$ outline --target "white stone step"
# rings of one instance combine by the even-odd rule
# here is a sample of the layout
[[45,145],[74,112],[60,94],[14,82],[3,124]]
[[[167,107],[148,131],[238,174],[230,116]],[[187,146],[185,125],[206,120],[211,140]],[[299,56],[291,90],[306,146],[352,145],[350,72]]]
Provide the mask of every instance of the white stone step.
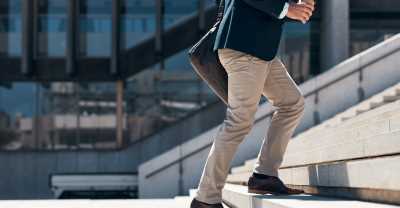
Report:
[[193,198],[195,196],[197,189],[190,189],[189,192],[189,196]]
[[177,207],[185,208],[189,208],[190,206],[191,200],[192,202],[192,197],[188,196],[176,196],[174,199]]
[[244,208],[397,208],[400,206],[382,204],[352,200],[307,195],[278,196],[268,195],[259,195],[251,194],[247,193],[247,187],[238,185],[226,184],[223,193],[223,200],[229,204],[233,207]]
[[[346,141],[331,145],[323,146],[305,151],[288,152],[285,156],[284,162],[282,167],[289,166],[320,163],[325,162],[358,158],[362,158],[381,155],[400,153],[400,116],[395,119],[393,119],[391,124],[394,129],[397,126],[395,131],[380,134],[362,139],[350,139]],[[255,159],[246,162],[245,165],[233,168],[231,171],[232,174],[251,172],[255,163]]]
[[0,208],[53,208],[57,207],[58,208],[188,208],[183,206],[178,206],[174,199],[140,199],[108,200],[93,200],[69,199],[67,200],[6,200],[0,201]]
[[[400,153],[400,118],[400,102],[395,102],[373,110],[367,113],[353,118],[344,122],[340,125],[334,128],[325,129],[319,133],[309,134],[300,134],[290,141],[286,153],[282,167],[317,163],[358,158],[380,155]],[[238,173],[252,171],[256,159],[252,159],[245,162],[243,166],[236,167],[231,170],[232,173]]]
[[[330,131],[326,131],[326,135],[321,137],[302,138],[302,140],[298,140],[294,139],[289,145],[282,166],[283,167],[324,162],[351,159],[356,158],[369,157],[379,155],[400,153],[400,133],[399,128],[397,125],[400,121],[400,115],[395,115],[396,111],[391,113],[385,114],[388,118],[370,121],[361,121],[342,128],[334,129]],[[396,114],[400,114],[399,110]]]
[[[305,131],[300,134],[300,136],[304,135],[305,136],[309,136],[317,133],[324,130],[325,128],[330,127],[328,128],[334,127],[342,123],[343,120],[347,120],[356,116],[360,114],[355,112],[358,110],[363,111],[367,111],[371,110],[375,106],[371,106],[371,102],[378,102],[384,100],[394,102],[400,100],[400,94],[397,93],[400,91],[400,83],[399,83],[383,91],[352,107],[340,113],[329,119],[324,121],[320,124]],[[384,104],[388,104],[385,101]]]
[[301,185],[337,187],[362,188],[367,189],[374,189],[400,191],[400,155],[390,156],[367,159],[340,162],[317,165],[312,165],[303,167],[299,167],[280,169],[279,175],[286,184]]
[[393,102],[400,99],[400,83],[398,83],[377,94],[354,106],[348,109],[343,112],[336,115],[335,117],[339,117],[338,122],[346,120],[360,114],[368,111],[372,109],[380,106],[390,102]]
[[[309,129],[304,132],[297,135],[295,137],[291,142],[295,142],[302,139],[307,138],[316,137],[314,138],[319,138],[327,134],[327,130],[330,131],[335,131],[339,128],[346,127],[346,128],[364,125],[373,122],[376,120],[382,119],[386,116],[387,112],[392,111],[396,115],[396,110],[400,108],[400,102],[396,100],[396,102],[388,104],[379,108],[372,110],[366,114],[363,115],[359,115],[355,117],[351,118],[351,121],[347,120],[334,125],[329,125],[329,122],[327,123],[324,122],[317,126]],[[337,120],[337,117],[332,119]],[[353,123],[357,123],[354,126]]]
[[[194,197],[197,190],[198,189],[190,189],[189,191],[190,195],[190,196],[191,201]],[[225,204],[223,202],[223,207],[226,208],[230,208]]]
[[[293,138],[290,142],[282,165],[279,174],[285,183],[307,189],[311,193],[321,193],[322,189],[328,195],[353,197],[375,201],[381,201],[395,203],[400,203],[400,189],[400,101],[397,100],[346,120],[336,125],[313,128]],[[243,166],[233,168],[227,179],[227,183],[245,185],[252,171],[256,159],[245,161]],[[357,196],[349,192],[350,189],[358,192]]]
[[[285,168],[279,170],[279,176],[286,184],[319,187],[328,187],[353,188],[369,190],[387,190],[400,192],[400,155],[393,156],[389,156],[348,161],[339,162],[316,165],[312,165],[301,167]],[[242,184],[246,184],[251,172],[241,172],[243,173],[230,174],[227,179],[227,183]]]

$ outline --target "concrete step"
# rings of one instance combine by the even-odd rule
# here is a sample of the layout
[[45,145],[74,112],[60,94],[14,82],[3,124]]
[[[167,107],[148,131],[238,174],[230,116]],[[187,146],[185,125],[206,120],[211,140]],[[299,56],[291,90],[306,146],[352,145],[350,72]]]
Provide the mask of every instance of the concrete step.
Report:
[[[279,171],[279,176],[286,184],[318,186],[337,187],[376,189],[400,191],[400,179],[399,175],[400,171],[400,155],[396,155],[394,156],[388,156],[355,160],[319,164],[288,168],[281,168]],[[245,184],[251,174],[251,171],[247,172],[243,172],[229,175],[227,181],[231,183],[238,183]]]
[[[280,178],[287,184],[296,187],[300,187],[312,193],[323,194],[379,202],[400,204],[400,100],[396,100],[363,113],[335,125],[320,125],[296,136],[289,143],[279,174]],[[245,185],[252,172],[256,159],[245,161],[243,166],[232,168],[231,173],[227,179],[228,183]]]
[[189,196],[193,198],[193,196],[194,198],[197,190],[198,189],[190,189],[189,192]]
[[0,208],[52,208],[56,207],[59,208],[189,208],[184,204],[177,204],[176,200],[172,199],[134,199],[112,200],[82,200],[70,199],[68,200],[6,200],[0,201]]
[[[400,140],[396,139],[400,137],[400,102],[395,102],[373,110],[361,116],[361,115],[345,122],[339,126],[322,131],[317,134],[300,134],[291,140],[287,148],[285,157],[283,162],[282,167],[301,165],[349,159],[368,157],[380,155],[400,153]],[[244,167],[241,167],[232,169],[232,173],[241,172],[253,168],[256,159],[245,161]]]
[[[302,139],[309,138],[320,138],[332,132],[333,134],[339,128],[343,129],[350,130],[355,127],[359,127],[367,124],[375,122],[375,121],[384,119],[391,116],[399,115],[398,110],[400,107],[400,101],[394,102],[369,111],[368,113],[354,117],[345,121],[340,122],[333,125],[330,120],[338,120],[338,117],[335,117],[327,121],[327,123],[324,122],[317,126],[313,127],[309,129],[304,132],[297,135],[292,139],[291,143],[300,141],[303,142]],[[386,115],[391,111],[393,115]]]
[[362,113],[363,113],[380,106],[391,102],[394,102],[400,99],[400,83],[398,83],[375,95],[346,110],[337,114],[331,119],[325,121],[320,125],[325,126],[334,126],[341,123],[343,121],[347,120],[356,116]]
[[335,117],[339,118],[339,122],[342,121],[347,120],[362,113],[366,112],[370,110],[378,107],[387,103],[393,102],[399,100],[400,98],[400,83],[398,83],[381,92],[369,98],[355,106],[352,107],[343,112],[336,115]]
[[[304,189],[307,193],[322,194],[333,196],[339,196],[351,198],[381,202],[400,204],[400,154],[397,155],[377,157],[337,162],[309,165],[299,167],[283,168],[279,170],[279,177],[287,184]],[[230,174],[227,179],[228,183],[247,185],[247,181],[252,171]]]
[[[400,141],[395,138],[399,138],[400,134],[398,123],[400,122],[400,104],[395,103],[390,110],[381,113],[371,118],[365,118],[362,120],[356,118],[351,120],[347,123],[344,123],[340,126],[327,130],[322,134],[317,137],[299,138],[294,138],[288,146],[286,155],[283,162],[282,167],[308,164],[350,159],[375,156],[380,155],[400,153]],[[363,116],[368,116],[369,113]]]
[[174,198],[176,206],[178,207],[185,208],[189,208],[190,206],[191,200],[192,202],[192,197],[188,196],[177,196]]
[[[197,190],[198,189],[191,189],[189,190],[190,200],[192,200],[193,199]],[[223,202],[223,207],[226,208],[230,208],[224,203]],[[191,206],[186,207],[188,208]]]
[[254,208],[322,208],[340,208],[344,207],[361,208],[396,208],[400,206],[382,204],[376,203],[353,200],[308,195],[277,196],[269,195],[259,195],[251,194],[247,193],[247,187],[239,185],[226,184],[223,193],[223,200],[232,207],[243,208],[249,207]]
[[[318,134],[301,134],[292,139],[288,146],[282,167],[311,164],[358,158],[370,157],[374,156],[400,153],[400,118],[400,102],[396,102],[381,107],[347,121],[335,128],[326,129]],[[243,166],[232,168],[231,173],[238,173],[251,171],[256,160],[252,159],[245,162]]]

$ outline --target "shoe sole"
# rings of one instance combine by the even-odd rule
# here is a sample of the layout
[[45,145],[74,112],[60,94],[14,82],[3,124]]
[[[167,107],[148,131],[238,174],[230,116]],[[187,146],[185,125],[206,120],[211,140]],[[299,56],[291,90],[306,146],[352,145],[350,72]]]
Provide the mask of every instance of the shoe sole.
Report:
[[305,192],[299,193],[283,193],[268,191],[266,190],[252,189],[249,188],[248,191],[248,193],[260,194],[263,195],[267,194],[278,195],[291,195],[302,194]]
[[248,193],[260,194],[264,195],[267,194],[271,194],[276,195],[280,193],[263,190],[253,189],[248,189]]

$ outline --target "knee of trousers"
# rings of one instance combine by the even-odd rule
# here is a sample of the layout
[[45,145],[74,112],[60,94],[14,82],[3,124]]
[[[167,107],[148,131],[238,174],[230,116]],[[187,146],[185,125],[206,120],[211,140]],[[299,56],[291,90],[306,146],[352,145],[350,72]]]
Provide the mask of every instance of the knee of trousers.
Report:
[[224,133],[219,137],[217,137],[217,142],[222,143],[228,143],[237,144],[242,142],[244,138],[244,136],[248,134],[250,131],[254,123],[254,114],[251,109],[250,109],[246,111],[238,111],[227,109],[226,117],[223,122],[221,127],[221,131]]
[[296,112],[299,114],[300,114],[304,113],[305,107],[305,99],[303,95],[299,94],[299,95],[292,97],[289,99],[288,100],[284,105],[278,106],[281,110],[285,111]]
[[298,98],[298,99],[294,106],[295,108],[302,112],[304,112],[305,106],[305,99],[303,95],[300,95]]

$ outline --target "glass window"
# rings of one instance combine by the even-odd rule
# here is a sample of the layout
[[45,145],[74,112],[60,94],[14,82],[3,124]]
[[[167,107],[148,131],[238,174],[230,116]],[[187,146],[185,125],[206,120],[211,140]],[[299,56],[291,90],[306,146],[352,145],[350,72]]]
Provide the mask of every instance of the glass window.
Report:
[[122,49],[128,49],[133,47],[139,42],[151,35],[154,35],[155,29],[155,0],[121,0],[122,4],[122,8],[121,21],[122,22],[121,29],[122,27],[121,41]]
[[[37,138],[39,138],[38,134],[40,134],[39,128],[35,128],[36,124],[40,123],[38,116],[42,114],[42,108],[39,107],[42,105],[42,85],[35,83],[14,83],[8,87],[0,87],[0,138],[3,140],[0,143],[0,149],[14,150],[17,149],[31,149],[39,147],[41,143]],[[44,136],[42,139],[46,139]]]
[[[115,148],[116,144],[116,119],[115,115],[116,107],[115,96],[116,90],[115,83],[105,82],[100,83],[72,82],[28,83],[17,83],[17,82],[8,87],[0,86],[0,150],[48,149],[50,150],[65,149],[108,149]],[[125,136],[132,135],[135,133],[125,133],[129,130],[125,124],[124,128]],[[132,97],[132,92],[127,91],[125,99]],[[127,137],[124,141],[128,141]]]
[[21,56],[21,28],[22,30],[21,23],[21,0],[2,0],[0,3],[0,56]]
[[400,32],[400,17],[399,13],[395,14],[388,13],[387,15],[378,16],[373,19],[368,16],[355,18],[351,19],[350,34],[350,55],[355,55],[383,41],[391,36]]
[[180,19],[182,19],[182,17],[187,16],[192,13],[197,11],[198,7],[198,0],[188,0],[184,1],[168,0],[164,0],[165,4],[165,13],[164,24],[164,28],[168,28]]
[[81,0],[80,3],[80,51],[80,56],[85,57],[109,57],[111,54],[111,33],[112,27],[111,22],[112,4],[112,0]]
[[67,18],[66,14],[68,5],[66,0],[39,0],[39,18],[38,31],[39,35],[38,42],[38,52],[39,56],[52,57],[56,57],[65,56],[66,44],[66,26]]

